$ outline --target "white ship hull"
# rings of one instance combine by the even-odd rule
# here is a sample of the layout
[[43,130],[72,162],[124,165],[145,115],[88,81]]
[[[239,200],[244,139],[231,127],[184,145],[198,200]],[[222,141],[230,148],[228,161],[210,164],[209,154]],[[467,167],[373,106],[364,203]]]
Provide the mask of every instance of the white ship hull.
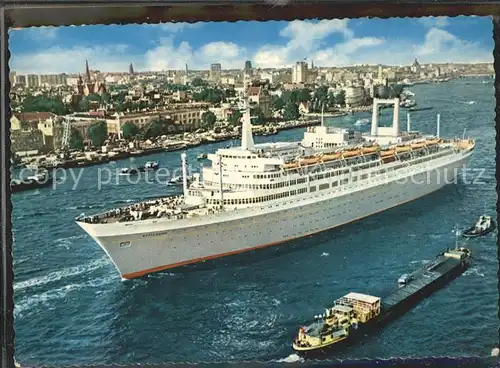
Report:
[[[123,278],[130,279],[154,272],[204,260],[216,258],[277,244],[337,227],[416,199],[436,191],[450,183],[467,163],[472,152],[451,155],[434,161],[430,172],[420,165],[409,168],[410,171],[398,173],[399,177],[379,178],[373,182],[349,184],[339,189],[321,192],[311,193],[293,199],[289,198],[266,205],[218,213],[210,216],[171,221],[162,219],[109,224],[96,224],[79,222],[80,226],[91,235],[110,257]],[[414,178],[402,183],[403,178]]]

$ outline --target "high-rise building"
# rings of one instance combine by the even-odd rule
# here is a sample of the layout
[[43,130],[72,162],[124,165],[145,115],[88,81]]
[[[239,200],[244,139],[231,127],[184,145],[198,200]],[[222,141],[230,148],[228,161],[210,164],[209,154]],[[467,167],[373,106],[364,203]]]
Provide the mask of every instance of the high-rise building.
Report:
[[129,74],[134,74],[134,70],[133,65],[134,64],[130,63],[129,68]]
[[213,82],[217,83],[220,81],[221,73],[222,68],[220,63],[213,63],[215,64],[211,64],[210,73],[210,78]]
[[16,75],[14,79],[14,84],[18,85],[27,86],[27,79],[26,75]]
[[30,74],[26,75],[26,77],[27,82],[26,85],[28,87],[39,87],[40,85],[40,76],[37,74]]
[[252,75],[252,66],[251,61],[248,60],[245,62],[244,73],[248,75]]
[[67,85],[67,75],[65,74],[47,74],[45,75],[39,75],[39,84],[41,85],[56,86],[60,86]]
[[303,61],[301,61],[296,63],[294,67],[292,69],[292,83],[298,84],[301,83],[306,83],[308,78],[308,67],[307,62]]

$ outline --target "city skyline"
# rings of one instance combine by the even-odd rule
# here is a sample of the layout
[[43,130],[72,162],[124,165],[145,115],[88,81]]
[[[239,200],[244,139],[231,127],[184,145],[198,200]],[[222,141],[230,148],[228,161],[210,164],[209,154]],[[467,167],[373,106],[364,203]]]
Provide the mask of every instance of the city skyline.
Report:
[[472,63],[493,62],[492,24],[490,17],[430,17],[426,18],[410,18],[335,20],[279,22],[195,23],[172,23],[157,25],[54,27],[34,28],[10,31],[11,69],[19,73],[77,73],[82,71],[82,59],[88,59],[92,69],[108,72],[127,72],[131,62],[136,71],[157,71],[173,69],[185,69],[185,63],[191,69],[208,70],[211,63],[220,63],[223,69],[242,69],[248,59],[254,68],[289,67],[301,60],[313,61],[315,66],[338,67],[360,64],[373,64],[410,65],[416,57],[422,63]]

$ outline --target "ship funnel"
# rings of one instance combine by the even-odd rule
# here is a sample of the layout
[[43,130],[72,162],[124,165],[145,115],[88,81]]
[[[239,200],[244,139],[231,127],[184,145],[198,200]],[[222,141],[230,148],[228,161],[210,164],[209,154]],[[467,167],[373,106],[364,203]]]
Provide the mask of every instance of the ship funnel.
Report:
[[436,137],[439,138],[440,136],[440,114],[437,114],[437,120],[436,125],[437,123],[437,128]]
[[242,149],[247,150],[251,150],[254,148],[254,144],[252,130],[251,119],[249,111],[245,111],[244,116],[243,114],[242,133],[242,139],[241,137],[242,145]]
[[187,180],[187,155],[184,151],[181,155],[182,168],[183,180],[183,188],[184,196],[186,197],[188,191]]
[[251,119],[250,108],[248,102],[248,81],[245,81],[245,87],[244,105],[245,111],[242,118],[242,129],[241,146],[243,150],[251,150],[254,148],[254,144],[252,130]]
[[371,135],[373,136],[377,136],[378,132],[378,124],[379,110],[378,99],[374,97],[373,101],[372,120],[371,131]]
[[400,109],[399,103],[399,99],[395,97],[394,102],[393,121],[393,135],[394,137],[398,137],[399,135],[399,107]]
[[409,133],[411,130],[411,120],[410,113],[407,113],[407,132]]

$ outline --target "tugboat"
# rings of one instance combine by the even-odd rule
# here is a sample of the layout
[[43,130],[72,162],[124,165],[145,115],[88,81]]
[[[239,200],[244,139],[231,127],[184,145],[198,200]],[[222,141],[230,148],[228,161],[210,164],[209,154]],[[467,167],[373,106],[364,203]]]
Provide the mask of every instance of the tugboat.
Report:
[[467,238],[471,238],[475,237],[484,236],[486,235],[495,229],[495,223],[491,216],[481,215],[475,225],[466,230],[462,232],[462,236]]
[[297,335],[292,345],[293,349],[300,355],[312,357],[323,354],[328,350],[358,341],[367,333],[387,323],[396,317],[405,313],[420,301],[462,274],[469,266],[471,258],[471,250],[456,245],[455,249],[443,251],[432,261],[426,264],[423,268],[412,273],[401,276],[398,280],[398,284],[393,292],[382,298],[370,295],[352,292],[333,302],[333,306],[325,309],[325,313],[314,316],[313,322],[305,327],[300,327]]

